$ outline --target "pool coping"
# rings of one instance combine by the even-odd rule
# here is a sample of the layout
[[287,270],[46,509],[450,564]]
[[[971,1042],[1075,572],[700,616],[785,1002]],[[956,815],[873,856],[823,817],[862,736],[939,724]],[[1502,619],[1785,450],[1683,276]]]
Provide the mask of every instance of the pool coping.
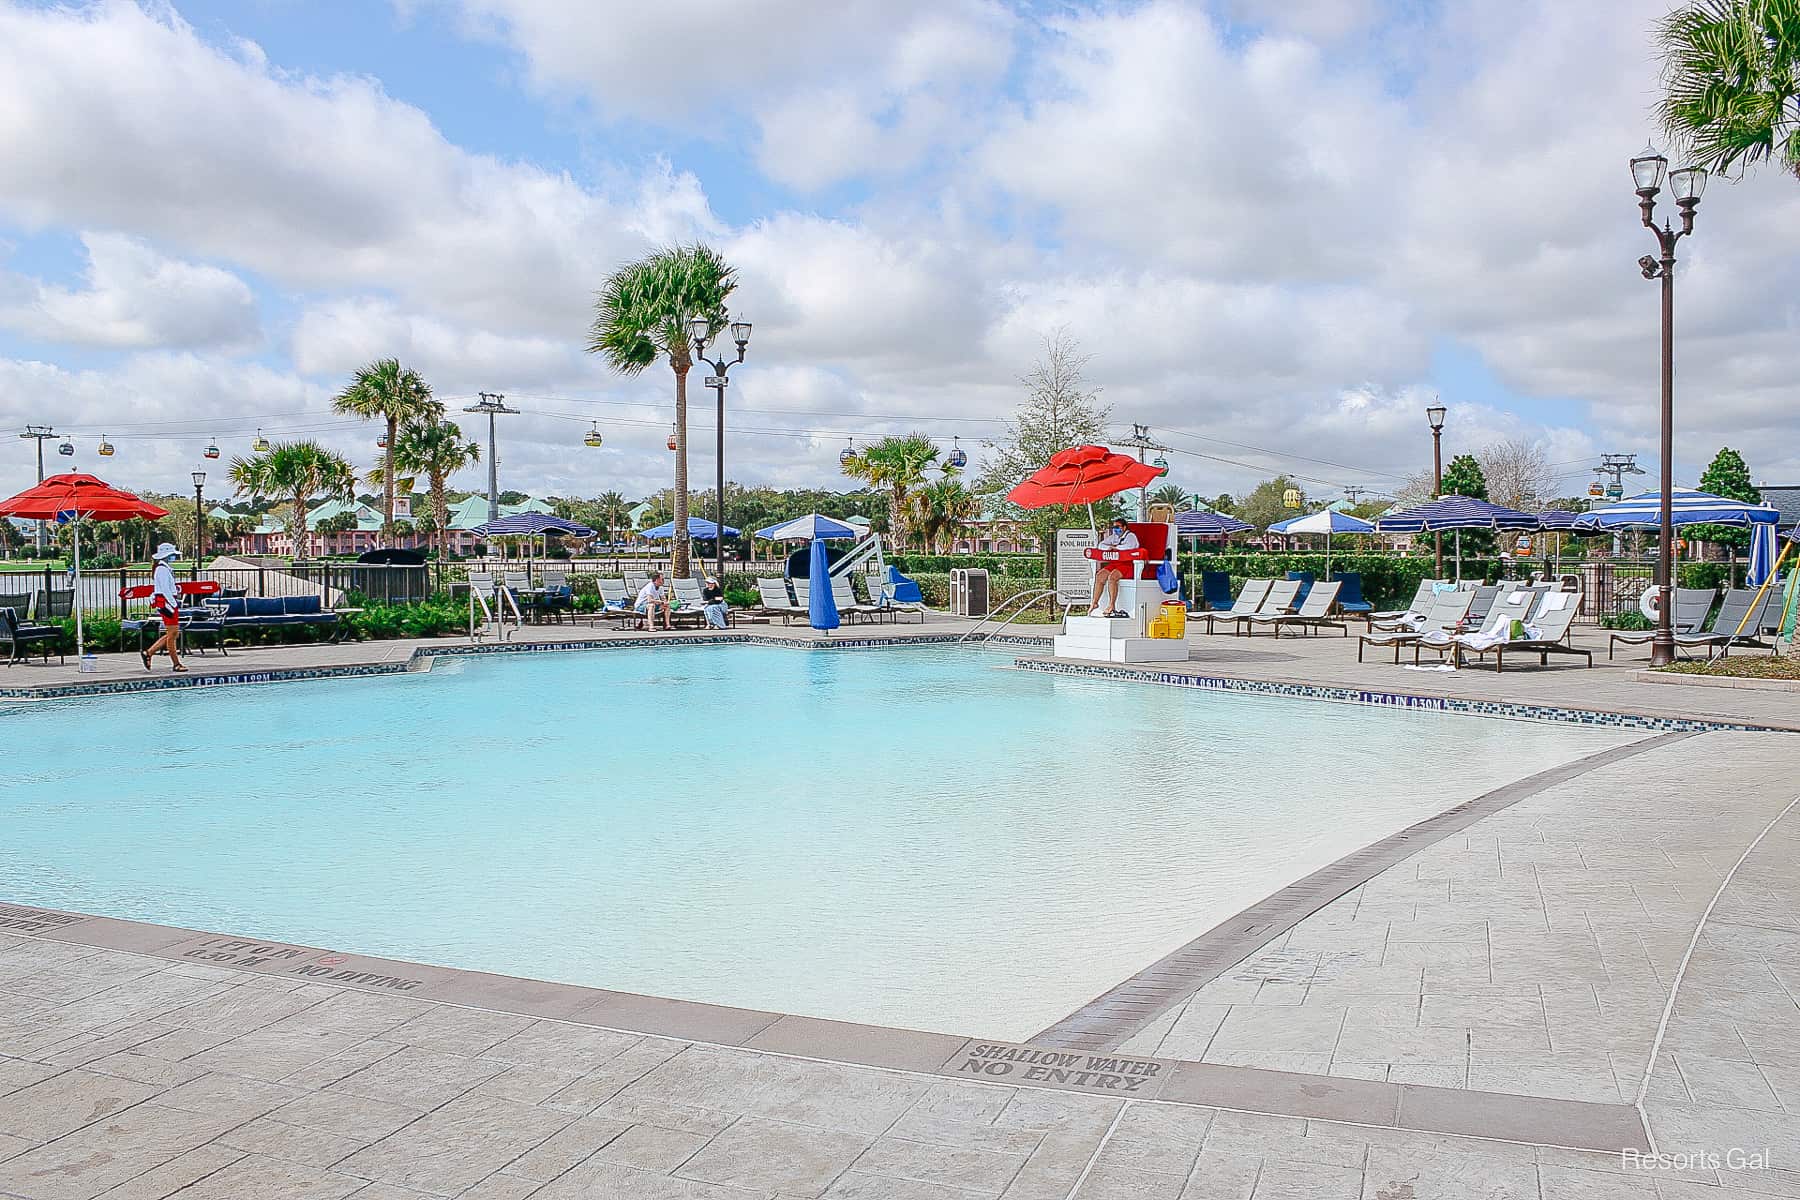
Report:
[[1650,1149],[1643,1116],[1636,1106],[1335,1077],[1115,1053],[1093,1054],[1047,1046],[845,1022],[604,990],[32,906],[0,902],[0,933],[266,975],[633,1034],[867,1068],[1031,1088],[1607,1153]]
[[1696,717],[1668,717],[1648,713],[1418,694],[1280,679],[1251,679],[1227,675],[1042,656],[1018,656],[1011,663],[1011,669],[1075,677],[1106,678],[1193,690],[1226,692],[1499,718],[1637,729],[1655,732],[1731,732],[1800,733],[1800,725],[1784,726]]
[[1352,852],[1256,902],[1104,992],[1029,1039],[1034,1044],[1103,1052],[1122,1044],[1153,1021],[1302,920],[1417,853],[1487,817],[1591,771],[1698,736],[1695,731],[1661,732],[1566,762],[1512,782],[1426,818]]

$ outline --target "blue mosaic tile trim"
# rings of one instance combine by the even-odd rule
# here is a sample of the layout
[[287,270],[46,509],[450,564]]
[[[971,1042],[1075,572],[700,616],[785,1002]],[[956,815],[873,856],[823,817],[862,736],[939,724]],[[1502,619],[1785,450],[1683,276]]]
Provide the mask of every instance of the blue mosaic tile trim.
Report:
[[222,673],[161,674],[141,679],[114,680],[23,688],[0,688],[0,700],[41,700],[101,695],[281,682],[295,680],[400,674],[412,669],[410,661],[303,668],[271,668],[253,671]]
[[1663,717],[1450,697],[1416,695],[1316,685],[1302,685],[1026,657],[1016,658],[1012,666],[1018,669],[1071,676],[1128,680],[1190,689],[1297,698],[1395,708],[1667,732],[1792,732],[1775,727],[1685,718]]

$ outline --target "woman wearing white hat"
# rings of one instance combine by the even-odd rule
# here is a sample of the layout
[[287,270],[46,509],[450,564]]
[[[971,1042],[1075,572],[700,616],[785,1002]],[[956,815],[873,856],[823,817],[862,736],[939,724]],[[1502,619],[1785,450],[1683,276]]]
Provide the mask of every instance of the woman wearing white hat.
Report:
[[152,659],[159,650],[166,650],[173,664],[173,671],[183,673],[188,672],[178,656],[180,598],[170,562],[180,556],[177,547],[169,543],[161,543],[152,557],[154,564],[151,601],[162,621],[163,631],[159,638],[141,653],[146,670],[151,669]]

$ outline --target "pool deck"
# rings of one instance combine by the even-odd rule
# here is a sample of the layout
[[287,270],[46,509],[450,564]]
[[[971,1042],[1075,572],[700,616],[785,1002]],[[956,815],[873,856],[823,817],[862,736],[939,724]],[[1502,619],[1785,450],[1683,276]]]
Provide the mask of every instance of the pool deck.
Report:
[[[1208,932],[1180,973],[1154,966],[1027,1046],[698,1005],[361,957],[351,948],[303,947],[27,907],[0,905],[0,1196],[50,1200],[157,1198],[603,1197],[1088,1200],[1111,1197],[1390,1200],[1800,1196],[1800,827],[1787,733],[1646,731],[1630,745],[1515,784],[1362,851]],[[1792,692],[1645,683],[1634,664],[1529,668],[1437,674],[1356,661],[1353,640],[1197,637],[1182,672],[1198,677],[1784,729],[1800,728]],[[290,669],[419,668],[413,652],[454,642],[258,648],[192,662],[240,678]],[[0,679],[13,688],[143,680],[141,665],[103,662],[100,674],[18,665]],[[845,628],[840,639],[955,634],[965,623]],[[610,642],[643,636],[551,628],[521,633],[550,642]],[[1649,1171],[1621,1157],[1653,1147],[1665,1155],[1718,1154]],[[733,631],[806,643],[812,631],[775,625]]]

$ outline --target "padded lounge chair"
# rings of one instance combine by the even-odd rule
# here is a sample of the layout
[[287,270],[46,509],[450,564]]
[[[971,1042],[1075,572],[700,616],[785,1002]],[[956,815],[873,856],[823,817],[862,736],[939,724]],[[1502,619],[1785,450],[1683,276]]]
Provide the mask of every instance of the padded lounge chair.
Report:
[[1377,627],[1359,636],[1358,661],[1363,661],[1365,648],[1371,646],[1393,647],[1394,663],[1399,663],[1400,648],[1432,633],[1452,634],[1463,626],[1474,596],[1472,591],[1453,590],[1434,593],[1427,612],[1413,624],[1385,628]]
[[634,596],[629,590],[623,577],[602,577],[595,580],[602,607],[595,615],[599,619],[613,620],[617,629],[619,622],[636,623],[642,618],[634,609]]
[[1259,612],[1248,617],[1248,631],[1253,635],[1257,627],[1269,627],[1279,637],[1283,629],[1292,627],[1304,630],[1315,630],[1320,627],[1338,627],[1347,637],[1347,628],[1342,621],[1333,619],[1331,614],[1340,588],[1338,581],[1314,584],[1297,610],[1292,613],[1265,615]]
[[1285,578],[1299,582],[1300,587],[1295,599],[1295,604],[1299,605],[1304,603],[1316,581],[1316,577],[1312,571],[1288,571]]
[[847,576],[832,576],[831,580],[833,600],[841,616],[847,619],[875,620],[879,613],[876,607],[857,601],[851,581]]
[[1209,633],[1213,632],[1213,621],[1224,619],[1237,620],[1257,611],[1266,598],[1273,582],[1268,579],[1248,579],[1240,590],[1235,600],[1216,610],[1207,610],[1190,613],[1190,620],[1205,622]]
[[1710,657],[1727,655],[1732,645],[1751,646],[1767,648],[1770,644],[1762,638],[1762,628],[1776,589],[1772,587],[1761,591],[1760,601],[1757,589],[1741,588],[1730,589],[1709,631],[1676,635],[1677,648],[1707,648]]
[[1493,653],[1497,673],[1502,670],[1506,653],[1538,653],[1541,665],[1547,665],[1551,653],[1583,657],[1588,667],[1592,666],[1592,651],[1571,646],[1568,641],[1577,607],[1577,598],[1573,593],[1555,592],[1547,595],[1527,625],[1528,636],[1485,645],[1475,642],[1467,635],[1454,639],[1458,667],[1464,665],[1467,655],[1473,654],[1480,660]]
[[1246,628],[1252,616],[1270,616],[1290,612],[1293,608],[1300,585],[1298,580],[1280,580],[1272,582],[1261,604],[1253,611],[1240,613],[1235,605],[1231,612],[1213,615],[1208,621],[1209,633],[1216,622],[1228,622],[1235,631]]
[[1523,621],[1530,615],[1535,599],[1529,591],[1513,591],[1502,596],[1492,605],[1485,620],[1473,631],[1466,627],[1474,622],[1466,622],[1463,632],[1448,634],[1428,633],[1413,641],[1416,662],[1420,661],[1421,650],[1432,649],[1442,657],[1456,652],[1463,640],[1471,637],[1490,641],[1509,630],[1514,621]]
[[[1679,635],[1697,633],[1703,626],[1717,596],[1716,588],[1677,588],[1672,620],[1673,631]],[[1617,645],[1622,643],[1631,646],[1649,646],[1656,636],[1656,629],[1647,630],[1611,631],[1608,644],[1608,659],[1613,659]]]
[[866,581],[869,591],[871,605],[882,615],[897,623],[902,615],[917,615],[921,623],[925,621],[926,607],[922,602],[896,600],[896,584],[869,576]]
[[0,610],[0,638],[8,647],[8,666],[31,653],[31,647],[37,646],[47,664],[52,650],[57,654],[60,662],[67,663],[61,645],[62,628],[58,626],[28,624],[20,620],[15,609],[3,606]]
[[761,615],[781,617],[784,625],[797,617],[805,617],[810,614],[806,605],[796,603],[790,596],[787,579],[779,577],[758,577],[757,582],[761,603],[756,611]]
[[1422,619],[1430,614],[1435,598],[1438,594],[1437,586],[1441,581],[1427,579],[1420,582],[1409,605],[1405,609],[1370,612],[1366,618],[1373,627],[1397,627],[1406,623],[1406,618]]

